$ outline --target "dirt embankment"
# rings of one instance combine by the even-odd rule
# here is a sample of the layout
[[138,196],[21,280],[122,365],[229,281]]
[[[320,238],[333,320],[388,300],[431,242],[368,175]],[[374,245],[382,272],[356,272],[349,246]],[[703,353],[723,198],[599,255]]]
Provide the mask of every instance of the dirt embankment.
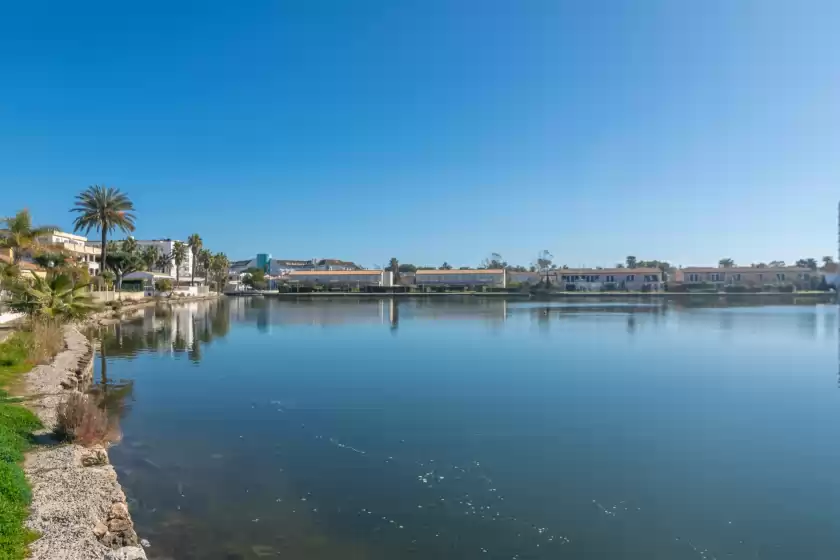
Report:
[[41,419],[45,427],[40,445],[27,455],[24,470],[33,490],[32,504],[27,526],[41,535],[30,547],[32,560],[131,560],[146,559],[146,555],[134,530],[123,492],[117,480],[116,472],[109,463],[107,452],[103,447],[86,448],[75,444],[63,444],[50,437],[56,422],[58,406],[70,392],[84,390],[93,378],[93,349],[87,338],[73,325],[64,329],[66,349],[59,353],[51,364],[39,366],[26,375],[27,404]]

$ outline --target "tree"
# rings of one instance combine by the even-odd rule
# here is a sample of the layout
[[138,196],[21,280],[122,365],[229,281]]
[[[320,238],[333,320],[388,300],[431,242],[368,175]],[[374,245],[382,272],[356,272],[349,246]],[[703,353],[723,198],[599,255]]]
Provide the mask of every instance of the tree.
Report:
[[469,266],[463,266],[459,267],[459,270],[471,270],[471,267]]
[[536,261],[537,267],[540,272],[540,274],[544,276],[544,280],[546,284],[549,284],[548,275],[548,271],[552,264],[553,256],[548,250],[544,250],[539,253]]
[[537,269],[535,265],[531,265],[529,268],[529,272],[536,272]]
[[0,293],[7,287],[17,282],[20,276],[20,269],[18,265],[11,262],[0,261]]
[[140,253],[140,258],[146,270],[151,272],[156,265],[159,257],[159,252],[156,246],[146,246]]
[[211,260],[213,254],[207,249],[202,248],[198,255],[197,262],[200,271],[202,275],[205,279],[205,283],[207,283],[207,278]]
[[802,268],[808,268],[813,271],[817,270],[818,266],[816,259],[812,258],[804,258],[796,261],[795,266]]
[[617,269],[621,269],[625,268],[625,265],[622,263],[617,263],[616,266]]
[[491,255],[482,262],[482,267],[485,269],[506,269],[508,263],[504,261],[501,255],[497,253],[491,253]]
[[637,260],[635,256],[627,256],[626,259],[626,267],[630,269],[636,268],[637,266]]
[[735,265],[733,259],[729,258],[721,258],[718,263],[720,268],[731,268]]
[[398,271],[401,273],[411,273],[416,272],[417,268],[417,266],[412,264],[399,264]]
[[242,279],[244,284],[254,289],[265,289],[266,285],[265,278],[265,274],[263,270],[255,266],[244,271],[246,276]]
[[23,209],[11,217],[4,218],[0,221],[4,225],[0,230],[0,247],[6,248],[11,251],[12,264],[19,264],[24,254],[38,247],[38,238],[59,229],[55,226],[43,226],[33,227],[31,215],[27,209]]
[[198,261],[198,256],[203,246],[203,242],[199,234],[193,233],[188,238],[187,244],[192,254],[191,279],[190,286],[194,285],[195,272]]
[[215,284],[216,284],[218,293],[222,291],[225,285],[230,266],[229,258],[223,253],[217,253],[210,258],[209,274]]
[[139,251],[139,247],[136,241],[133,237],[130,236],[123,240],[119,246],[121,250],[129,253],[133,253]]
[[181,266],[187,257],[187,251],[188,249],[186,244],[180,241],[175,241],[173,244],[172,252],[171,256],[176,268],[176,286],[180,285],[180,270]]
[[440,270],[451,270],[454,268],[448,262],[444,262],[440,267]]
[[155,263],[155,267],[162,273],[169,274],[171,266],[173,259],[173,255],[159,252],[157,259]]
[[57,269],[64,268],[69,262],[68,256],[62,252],[45,251],[40,253],[33,258],[33,262],[34,262],[49,272],[53,272]]
[[822,259],[824,266],[827,266],[834,263],[834,260],[832,256],[823,256]]
[[122,283],[124,276],[142,269],[145,264],[138,253],[134,252],[129,252],[122,250],[109,253],[106,257],[106,267],[115,274],[115,278],[117,291],[121,291]]
[[92,229],[101,232],[100,267],[104,270],[106,265],[107,245],[107,235],[118,229],[125,232],[134,231],[135,227],[134,223],[135,219],[133,202],[117,188],[95,185],[90,187],[76,197],[75,207],[70,210],[79,214],[74,221],[74,231],[84,231],[86,236]]
[[46,278],[42,278],[32,273],[32,281],[23,281],[15,283],[12,287],[12,296],[8,306],[14,311],[24,313],[32,318],[41,318],[67,320],[82,318],[91,312],[98,309],[87,290],[87,285],[74,285],[70,277],[63,274],[56,274]]
[[769,266],[775,268],[779,268],[784,267],[786,266],[785,261],[779,260],[774,260],[769,263]]
[[392,257],[389,261],[388,269],[392,272],[392,282],[395,286],[400,280],[400,266],[397,257]]

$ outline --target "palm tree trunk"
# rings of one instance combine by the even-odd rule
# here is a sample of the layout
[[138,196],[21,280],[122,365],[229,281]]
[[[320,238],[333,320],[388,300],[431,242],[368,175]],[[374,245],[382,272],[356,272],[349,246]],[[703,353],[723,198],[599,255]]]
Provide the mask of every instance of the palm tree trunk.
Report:
[[107,229],[102,225],[101,239],[100,262],[100,272],[101,284],[105,285],[104,284],[105,277],[104,279],[106,255]]
[[196,256],[194,253],[193,256],[191,264],[191,282],[190,287],[194,286],[195,268],[196,262]]

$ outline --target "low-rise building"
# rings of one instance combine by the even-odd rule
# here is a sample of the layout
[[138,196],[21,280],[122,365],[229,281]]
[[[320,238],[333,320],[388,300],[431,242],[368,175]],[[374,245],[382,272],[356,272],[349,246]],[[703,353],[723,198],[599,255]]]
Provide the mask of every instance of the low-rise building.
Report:
[[359,289],[369,287],[389,287],[393,286],[392,277],[392,272],[388,270],[312,270],[310,271],[293,271],[281,279],[292,285],[317,286],[315,285],[334,287],[355,288]]
[[420,287],[426,286],[431,287],[482,287],[480,286],[506,288],[506,272],[502,269],[478,269],[456,270],[418,269],[415,273],[415,284]]
[[676,271],[674,280],[679,283],[692,284],[704,283],[717,285],[721,287],[730,286],[741,286],[749,288],[760,288],[764,286],[794,285],[800,288],[809,287],[813,278],[820,282],[821,272],[802,267],[695,267],[683,267]]
[[548,281],[561,289],[572,291],[602,291],[611,289],[633,291],[658,291],[664,288],[664,276],[661,270],[657,268],[604,268],[598,269],[588,268],[552,269],[547,273]]
[[87,269],[90,276],[95,276],[101,274],[101,267],[99,261],[99,249],[89,244],[88,239],[84,236],[79,235],[56,230],[46,235],[37,238],[38,243],[43,246],[59,250],[67,254],[77,262],[84,265]]

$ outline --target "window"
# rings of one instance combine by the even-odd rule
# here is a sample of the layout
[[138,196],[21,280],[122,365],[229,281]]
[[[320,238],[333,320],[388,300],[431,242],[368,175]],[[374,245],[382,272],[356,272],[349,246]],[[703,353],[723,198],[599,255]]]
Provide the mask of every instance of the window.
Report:
[[660,281],[658,275],[652,274],[654,275],[645,275],[644,280],[646,282],[656,282]]
[[614,283],[616,282],[615,277],[614,275],[607,275],[606,278],[606,282],[609,283]]
[[721,273],[710,273],[709,272],[708,277],[709,280],[714,282],[721,281],[721,277],[722,277]]
[[626,282],[631,282],[635,281],[635,275],[631,274],[629,275],[627,275],[625,279]]
[[561,278],[562,281],[566,282],[570,281],[570,276],[568,275],[562,275]]
[[731,279],[734,281],[741,281],[741,275],[740,273],[736,273],[731,275]]
[[694,283],[700,282],[700,278],[699,274],[694,273],[690,273],[689,275],[688,273],[688,281]]
[[781,281],[785,281],[785,274],[783,273],[777,273],[776,276],[777,280],[781,282]]

